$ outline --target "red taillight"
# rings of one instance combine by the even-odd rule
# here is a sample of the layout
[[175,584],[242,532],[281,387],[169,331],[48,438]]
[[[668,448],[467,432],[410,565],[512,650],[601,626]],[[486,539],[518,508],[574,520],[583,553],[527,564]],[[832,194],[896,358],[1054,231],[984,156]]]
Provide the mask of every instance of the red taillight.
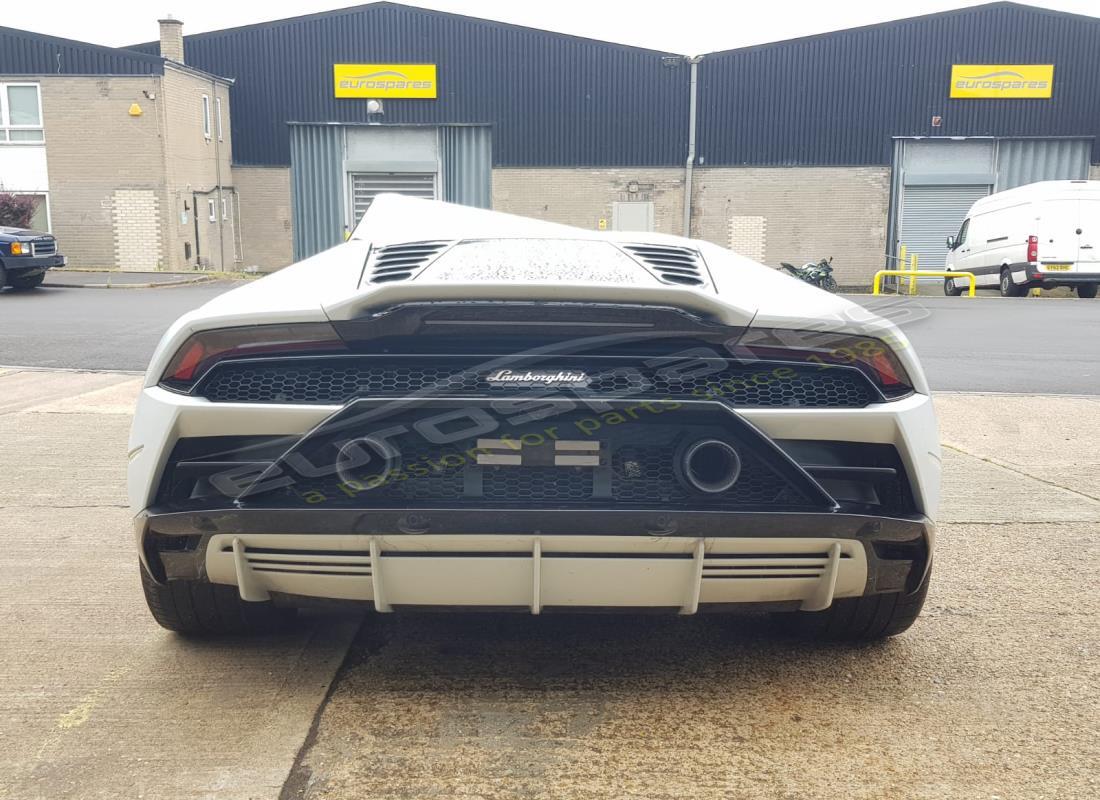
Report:
[[178,381],[190,381],[194,376],[194,372],[201,362],[206,351],[202,341],[193,338],[182,350],[177,367],[165,376]]
[[876,354],[869,359],[869,363],[876,373],[884,386],[891,387],[895,387],[905,385],[905,382],[899,377],[898,373],[900,365],[896,365],[885,352]]
[[1027,260],[1032,263],[1037,263],[1039,259],[1038,250],[1038,237],[1033,235],[1028,237]]
[[346,350],[346,345],[328,323],[299,323],[282,325],[261,325],[248,327],[215,329],[194,334],[179,348],[164,371],[160,383],[169,388],[186,391],[191,389],[200,378],[218,362],[230,358],[243,358],[305,352],[337,352]]
[[732,350],[741,357],[777,361],[790,361],[816,364],[823,370],[831,367],[844,366],[857,368],[875,383],[886,397],[891,398],[907,394],[913,389],[910,379],[894,351],[885,342],[877,338],[821,331],[770,329],[749,329]]

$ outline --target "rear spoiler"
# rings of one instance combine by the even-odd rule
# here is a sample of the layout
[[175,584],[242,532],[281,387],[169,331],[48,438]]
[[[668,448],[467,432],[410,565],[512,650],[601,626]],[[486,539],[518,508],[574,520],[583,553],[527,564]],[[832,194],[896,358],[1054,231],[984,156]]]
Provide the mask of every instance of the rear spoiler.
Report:
[[649,305],[679,308],[732,327],[748,326],[755,314],[755,309],[740,307],[721,300],[711,292],[670,286],[628,286],[598,283],[569,285],[566,290],[561,283],[531,283],[517,284],[484,282],[466,283],[413,281],[373,286],[368,290],[324,307],[325,312],[332,321],[350,320],[387,308],[411,303],[481,301],[553,302]]

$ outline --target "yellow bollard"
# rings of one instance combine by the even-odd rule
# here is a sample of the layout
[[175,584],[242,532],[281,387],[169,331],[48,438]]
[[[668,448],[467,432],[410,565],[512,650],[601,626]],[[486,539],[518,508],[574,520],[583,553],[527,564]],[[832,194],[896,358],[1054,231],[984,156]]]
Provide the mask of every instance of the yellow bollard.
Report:
[[910,256],[910,270],[913,274],[909,278],[909,287],[908,295],[917,295],[917,280],[916,273],[918,270],[918,265],[919,253],[912,253]]
[[887,276],[906,277],[913,278],[919,276],[948,278],[957,279],[964,278],[968,279],[969,285],[967,292],[967,297],[975,297],[975,276],[972,272],[958,271],[922,270],[914,272],[907,269],[898,269],[894,270],[880,270],[876,272],[873,281],[873,295],[881,295],[882,279]]
[[[906,245],[902,244],[899,247],[897,262],[897,268],[904,269],[907,261],[907,250]],[[900,293],[900,279],[897,283],[895,288],[896,292]]]

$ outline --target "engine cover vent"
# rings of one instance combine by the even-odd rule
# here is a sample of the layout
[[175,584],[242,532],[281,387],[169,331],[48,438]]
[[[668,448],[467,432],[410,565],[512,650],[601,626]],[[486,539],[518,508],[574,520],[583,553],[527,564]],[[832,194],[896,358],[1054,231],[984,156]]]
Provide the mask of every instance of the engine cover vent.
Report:
[[665,245],[623,245],[623,249],[646,265],[661,281],[669,284],[691,286],[703,286],[709,283],[705,265],[698,251],[688,248]]
[[447,241],[425,241],[392,245],[376,249],[371,254],[368,267],[369,277],[367,282],[374,283],[396,282],[412,279],[451,244]]

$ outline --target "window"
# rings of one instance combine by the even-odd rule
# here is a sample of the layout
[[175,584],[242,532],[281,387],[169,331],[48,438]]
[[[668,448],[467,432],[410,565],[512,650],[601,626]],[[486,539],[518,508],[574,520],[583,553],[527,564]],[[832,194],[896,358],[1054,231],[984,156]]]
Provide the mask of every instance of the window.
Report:
[[44,141],[39,85],[35,84],[18,83],[0,84],[0,144],[34,144]]
[[49,205],[47,195],[42,193],[31,193],[15,191],[9,193],[15,198],[30,201],[32,205],[30,217],[26,227],[33,231],[50,233]]
[[221,201],[222,209],[222,220],[229,220],[229,199],[223,197]]
[[970,219],[966,219],[962,224],[959,232],[954,244],[954,249],[956,249],[965,243],[968,231],[969,223]]
[[202,115],[203,131],[205,138],[210,139],[211,137],[211,119],[210,100],[209,96],[204,94],[202,97]]
[[220,142],[223,140],[222,104],[221,98],[217,97],[215,99],[215,115],[217,138]]
[[216,204],[214,199],[208,199],[208,218],[210,222],[214,222],[217,220],[216,209]]

